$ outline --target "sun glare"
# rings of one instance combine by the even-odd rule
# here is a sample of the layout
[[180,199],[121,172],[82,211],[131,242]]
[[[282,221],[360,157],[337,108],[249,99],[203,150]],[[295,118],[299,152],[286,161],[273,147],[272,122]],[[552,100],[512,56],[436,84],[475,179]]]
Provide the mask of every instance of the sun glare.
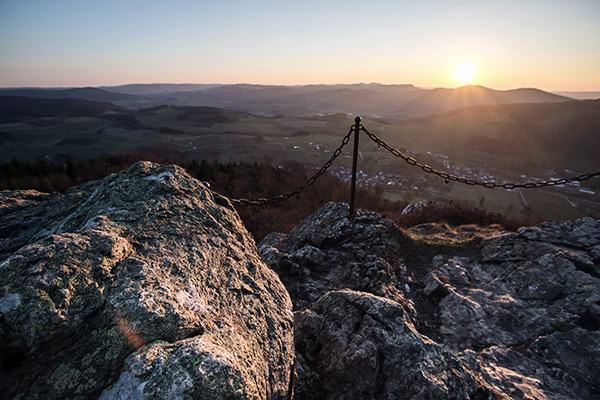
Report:
[[473,64],[468,62],[460,62],[455,66],[454,75],[455,80],[459,83],[464,84],[471,83],[475,76],[475,68]]

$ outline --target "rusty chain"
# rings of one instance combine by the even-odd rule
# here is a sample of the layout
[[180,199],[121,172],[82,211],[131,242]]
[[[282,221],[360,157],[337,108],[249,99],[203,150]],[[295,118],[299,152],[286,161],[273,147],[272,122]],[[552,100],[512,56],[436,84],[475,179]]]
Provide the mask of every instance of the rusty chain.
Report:
[[314,184],[319,177],[325,173],[335,160],[341,153],[343,148],[349,141],[354,130],[354,126],[352,126],[347,134],[343,139],[340,146],[336,149],[330,159],[320,168],[318,172],[308,179],[306,183],[293,191],[269,198],[261,198],[253,200],[245,199],[229,199],[233,204],[244,205],[261,205],[274,204],[300,194],[308,187]]
[[484,182],[458,176],[442,171],[437,170],[430,166],[419,162],[415,159],[404,154],[399,150],[388,144],[367,129],[362,124],[360,128],[367,136],[381,147],[385,148],[393,155],[402,159],[410,165],[421,168],[424,172],[436,175],[448,182],[453,181],[473,186],[477,185],[487,188],[501,188],[505,189],[526,188],[535,188],[560,185],[576,181],[583,181],[591,178],[595,176],[600,176],[600,171],[593,172],[567,178],[547,180],[548,181],[520,183],[517,184],[513,183],[498,184],[494,182],[484,181]]

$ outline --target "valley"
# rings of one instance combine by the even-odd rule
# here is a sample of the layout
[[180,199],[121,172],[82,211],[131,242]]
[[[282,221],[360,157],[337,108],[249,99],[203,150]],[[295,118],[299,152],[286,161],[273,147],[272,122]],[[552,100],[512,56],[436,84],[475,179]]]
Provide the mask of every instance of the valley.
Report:
[[[176,87],[134,86],[113,92],[97,89],[77,90],[0,91],[0,161],[45,159],[50,162],[91,159],[118,154],[169,154],[174,160],[266,163],[274,166],[297,163],[319,168],[329,159],[353,123],[354,113],[347,111],[380,106],[380,113],[363,114],[363,125],[387,143],[423,163],[455,175],[482,181],[521,183],[563,178],[600,170],[600,100],[573,101],[540,91],[528,90],[500,92],[480,87],[469,87],[453,90],[424,91],[409,85],[361,85],[350,87],[246,87],[242,85],[191,87],[176,92]],[[600,215],[600,178],[552,188],[511,190],[490,189],[449,182],[411,166],[379,147],[364,134],[360,137],[359,184],[392,201],[464,202],[511,216],[562,219]],[[349,181],[352,149],[350,143],[329,170],[342,181]],[[230,108],[166,104],[135,108],[134,103],[193,103],[200,98],[198,92],[214,93],[213,103]],[[390,114],[394,108],[404,108],[406,119]],[[297,111],[286,114],[272,114],[289,106]],[[112,103],[80,99],[76,96],[103,99]],[[333,102],[339,102],[344,109],[333,110]],[[312,101],[314,109],[301,106]],[[360,105],[356,99],[363,99],[366,105]],[[67,99],[52,98],[69,94]],[[326,112],[311,113],[319,109]]]

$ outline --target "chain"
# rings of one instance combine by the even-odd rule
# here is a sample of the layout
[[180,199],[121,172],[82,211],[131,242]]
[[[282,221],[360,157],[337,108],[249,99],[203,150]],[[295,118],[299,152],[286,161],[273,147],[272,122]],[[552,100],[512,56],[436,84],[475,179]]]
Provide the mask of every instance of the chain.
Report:
[[320,168],[318,172],[308,179],[306,183],[293,191],[269,198],[261,198],[253,200],[243,199],[230,199],[231,203],[241,205],[266,205],[280,202],[289,198],[300,194],[308,187],[314,184],[319,177],[325,173],[335,160],[341,153],[343,148],[350,140],[351,136],[354,131],[354,126],[352,126],[347,134],[343,139],[340,146],[334,151],[330,159]]
[[430,166],[419,162],[415,159],[404,154],[399,150],[391,146],[375,135],[362,125],[359,129],[366,133],[368,137],[376,143],[378,147],[383,147],[395,156],[401,158],[410,165],[421,168],[424,172],[436,175],[448,182],[453,181],[473,186],[477,185],[487,188],[501,188],[505,189],[526,188],[535,188],[560,185],[577,181],[583,181],[591,178],[595,176],[600,176],[600,171],[593,172],[567,178],[544,181],[523,183],[512,183],[498,184],[494,182],[484,181],[484,182],[458,176],[445,172],[437,170]]

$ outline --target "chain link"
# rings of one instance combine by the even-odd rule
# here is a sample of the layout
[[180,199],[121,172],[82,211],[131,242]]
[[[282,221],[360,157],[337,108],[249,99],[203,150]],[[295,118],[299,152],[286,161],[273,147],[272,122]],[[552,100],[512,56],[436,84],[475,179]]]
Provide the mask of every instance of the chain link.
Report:
[[289,198],[300,194],[308,187],[314,184],[319,177],[325,173],[335,160],[341,153],[343,148],[350,140],[351,136],[354,131],[354,126],[352,126],[347,134],[343,139],[340,146],[334,151],[330,159],[320,168],[318,172],[308,179],[306,183],[293,191],[269,198],[261,198],[252,200],[246,199],[230,199],[231,203],[241,205],[265,205],[277,203],[281,201],[289,199]]
[[402,159],[410,165],[421,168],[424,172],[436,175],[448,182],[452,181],[474,186],[478,185],[487,188],[501,188],[505,189],[526,188],[537,188],[551,186],[561,185],[577,181],[583,181],[591,178],[595,176],[600,176],[600,171],[593,172],[571,177],[537,182],[517,183],[508,183],[500,184],[488,181],[477,181],[472,179],[461,177],[445,172],[437,170],[428,165],[420,163],[415,159],[404,154],[399,150],[388,144],[367,129],[362,124],[360,128],[366,135],[378,145],[378,148],[383,147],[393,155]]

